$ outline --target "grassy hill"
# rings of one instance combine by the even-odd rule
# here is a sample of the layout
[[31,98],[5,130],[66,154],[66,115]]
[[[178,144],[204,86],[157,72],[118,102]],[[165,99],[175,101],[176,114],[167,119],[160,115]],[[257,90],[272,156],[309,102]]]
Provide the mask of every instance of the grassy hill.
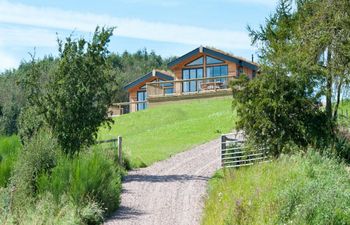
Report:
[[204,143],[220,136],[220,134],[228,132],[233,129],[235,122],[235,117],[231,105],[231,97],[217,99],[207,99],[195,100],[188,102],[176,102],[150,109],[120,116],[115,118],[115,122],[111,129],[105,128],[101,129],[99,139],[109,139],[118,135],[123,136],[123,150],[130,160],[132,167],[140,167],[149,165],[156,161],[163,160],[177,153],[188,149],[198,144]]

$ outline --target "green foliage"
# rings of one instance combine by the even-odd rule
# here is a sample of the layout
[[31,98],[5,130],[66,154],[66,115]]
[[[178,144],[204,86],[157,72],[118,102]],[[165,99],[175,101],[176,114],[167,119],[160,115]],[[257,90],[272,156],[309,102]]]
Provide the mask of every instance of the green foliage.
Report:
[[45,124],[43,116],[38,112],[38,108],[34,106],[30,106],[28,107],[23,107],[17,122],[18,130],[18,134],[21,139],[22,143],[28,143],[31,139],[44,125]]
[[[148,52],[147,49],[142,49],[134,53],[130,53],[126,51],[121,54],[117,54],[113,53],[108,57],[109,62],[113,65],[114,70],[118,72],[117,83],[122,87],[138,78],[156,68],[166,70],[167,68],[167,63],[173,60],[174,57],[167,58],[163,58],[159,55],[157,55],[154,51]],[[120,87],[114,97],[114,102],[124,102],[128,101],[127,91]]]
[[[56,167],[49,172],[41,174],[38,180],[38,189],[40,193],[50,192],[57,201],[64,194],[66,194],[73,199],[76,204],[88,204],[91,199],[95,202],[107,213],[114,211],[119,206],[119,198],[121,190],[121,172],[119,168],[111,157],[99,147],[95,147],[92,151],[83,152],[72,159],[63,155],[58,159]],[[87,210],[86,214],[90,214]]]
[[[0,216],[0,223],[5,225],[16,224],[27,224],[44,225],[49,224],[66,225],[70,225],[83,224],[83,223],[78,211],[76,210],[77,206],[65,196],[62,196],[58,204],[52,197],[49,193],[39,197],[37,201],[33,203],[30,201],[17,210],[16,213],[9,211],[9,205],[3,203],[5,202],[0,202],[1,209]],[[4,190],[0,190],[0,199],[4,199],[9,198],[9,193],[4,192]]]
[[328,137],[327,130],[327,121],[316,100],[308,95],[298,81],[286,75],[280,74],[275,75],[269,74],[265,74],[251,81],[243,75],[232,83],[233,95],[234,99],[233,104],[237,111],[238,119],[237,125],[239,129],[243,129],[248,137],[248,140],[262,147],[268,147],[270,152],[276,156],[280,154],[284,149],[288,150],[287,146],[295,144],[302,147],[305,147],[310,144],[322,144],[321,141]]
[[343,128],[341,128],[337,133],[334,141],[334,145],[331,154],[332,154],[348,163],[350,163],[350,132],[347,130]]
[[259,52],[262,74],[287,74],[292,77],[297,77],[298,81],[309,94],[313,94],[318,98],[324,97],[326,101],[325,110],[329,125],[333,128],[337,119],[338,109],[341,99],[342,94],[348,86],[350,82],[349,64],[350,58],[349,52],[350,48],[350,29],[348,25],[350,22],[350,17],[348,13],[350,6],[350,2],[346,0],[331,1],[323,0],[316,1],[310,0],[294,1],[284,0],[280,0],[276,10],[258,30],[249,29],[253,44],[257,44],[259,48]]
[[83,208],[79,210],[79,214],[81,218],[83,224],[89,224],[87,225],[98,224],[102,224],[103,222],[104,217],[103,216],[103,209],[96,203],[92,201],[89,201]]
[[350,194],[349,190],[350,184],[349,173],[345,169],[345,165],[339,166],[338,162],[334,160],[328,159],[316,154],[312,154],[304,163],[303,161],[299,170],[303,170],[302,177],[305,179],[295,179],[292,184],[287,185],[279,192],[279,201],[281,201],[281,207],[279,210],[278,219],[279,223],[288,223],[291,221],[296,224],[313,224],[317,225],[322,224],[350,224],[350,211],[349,207],[350,203]]
[[[42,126],[41,122],[43,119],[41,115],[42,111],[31,113],[38,110],[27,109],[39,103],[38,101],[30,102],[26,99],[36,96],[43,96],[47,94],[48,90],[48,85],[52,80],[55,73],[58,69],[59,63],[59,58],[55,58],[51,56],[46,56],[42,59],[30,62],[22,62],[18,69],[4,72],[0,74],[0,135],[10,135],[19,132],[21,138],[29,138],[33,135],[32,132],[33,125]],[[107,55],[108,73],[115,78],[112,84],[114,92],[111,96],[113,102],[123,102],[128,101],[127,92],[122,87],[142,75],[147,73],[155,68],[163,69],[167,69],[167,64],[172,58],[165,59],[153,52],[149,52],[145,49],[133,53],[125,52],[121,54],[113,53]],[[34,77],[27,75],[34,72]],[[23,122],[28,119],[32,122]],[[41,121],[35,124],[36,120]]]
[[18,77],[18,73],[14,71],[7,71],[1,76],[0,74],[0,135],[11,135],[17,132],[17,126],[16,122],[18,117],[20,113],[21,108],[24,103],[24,99],[23,92],[20,87],[16,86],[16,81]]
[[107,116],[107,111],[108,107],[112,102],[112,98],[114,91],[115,74],[111,73],[111,68],[108,59],[109,52],[107,48],[114,28],[101,29],[97,27],[91,42],[88,42],[82,38],[74,40],[70,37],[66,38],[66,42],[58,41],[59,47],[59,54],[58,65],[46,87],[38,91],[40,72],[36,62],[33,60],[31,70],[24,83],[28,92],[28,102],[32,105],[36,107],[39,114],[43,114],[45,123],[52,129],[53,133],[61,147],[66,153],[73,154],[81,149],[82,146],[88,146],[94,143],[95,138],[99,126],[104,123],[110,124],[111,120]]
[[312,149],[305,155],[284,156],[267,164],[260,164],[245,168],[221,170],[210,180],[209,187],[209,197],[206,202],[202,224],[213,224],[304,224],[316,225],[329,224],[350,224],[349,212],[350,198],[349,190],[350,184],[349,174],[345,165],[334,159],[330,159],[322,156]]
[[111,129],[105,127],[100,130],[99,135],[99,139],[103,140],[111,138],[111,134],[114,136],[122,135],[123,139],[123,154],[130,159],[130,165],[134,168],[147,166],[157,161],[166,159],[179,152],[189,149],[194,146],[218,138],[220,134],[230,132],[234,127],[235,117],[232,113],[231,103],[232,99],[231,97],[220,98],[193,100],[185,102],[176,102],[137,112],[120,116],[115,118],[115,125],[112,125]]
[[57,155],[60,150],[56,140],[52,136],[50,132],[45,130],[42,130],[33,137],[29,143],[25,145],[21,155],[16,162],[11,180],[9,188],[16,190],[12,193],[13,203],[15,207],[23,207],[30,197],[36,196],[37,192],[37,179],[40,174],[46,171],[50,171],[56,165]]
[[[69,157],[61,152],[57,142],[47,130],[41,130],[26,144],[17,161],[13,160],[15,164],[9,184],[6,188],[0,188],[0,223],[6,224],[101,224],[105,215],[107,215],[115,210],[118,206],[120,201],[121,185],[121,176],[122,172],[111,155],[116,153],[97,147],[83,151],[73,157]],[[4,144],[0,146],[0,150],[4,147],[9,146]],[[19,146],[18,137],[16,140]]]
[[20,143],[19,139],[17,136],[5,137],[1,137],[0,135],[0,187],[6,187],[15,163],[21,151],[22,147]]

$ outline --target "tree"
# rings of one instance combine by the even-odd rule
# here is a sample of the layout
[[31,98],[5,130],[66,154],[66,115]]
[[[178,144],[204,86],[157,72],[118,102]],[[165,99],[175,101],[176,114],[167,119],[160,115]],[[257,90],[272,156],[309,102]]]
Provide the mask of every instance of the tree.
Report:
[[317,99],[308,97],[304,89],[294,78],[281,73],[274,74],[264,74],[251,81],[246,76],[242,76],[238,79],[232,82],[233,95],[234,99],[233,105],[236,109],[239,117],[237,124],[237,128],[245,131],[249,141],[263,148],[268,147],[270,152],[277,156],[283,151],[285,147],[291,144],[306,148],[309,144],[318,145],[328,137],[327,133],[327,120],[325,120],[325,114],[319,108]]
[[[252,39],[252,43],[258,45],[262,73],[268,73],[281,72],[295,77],[309,95],[320,99],[324,98],[326,101],[325,109],[328,121],[332,124],[332,130],[337,118],[338,108],[344,87],[350,84],[350,17],[349,13],[350,7],[350,2],[347,0],[299,0],[295,1],[285,0],[281,0],[274,14],[266,19],[266,24],[260,26],[260,30],[254,30],[248,27]],[[293,11],[292,2],[296,3]]]
[[39,71],[37,67],[37,63],[33,62],[31,71],[26,81],[29,91],[29,102],[37,108],[37,112],[43,115],[45,123],[52,129],[53,134],[57,139],[59,144],[66,153],[73,154],[79,151],[82,146],[87,146],[93,144],[96,138],[99,127],[103,124],[109,124],[113,121],[107,117],[107,110],[112,101],[115,90],[116,75],[112,71],[111,66],[107,59],[109,55],[108,44],[113,33],[113,28],[101,28],[97,27],[90,43],[82,38],[74,40],[69,36],[64,43],[62,40],[58,40],[59,50],[58,66],[49,80],[47,87],[39,91],[36,87],[38,84]]

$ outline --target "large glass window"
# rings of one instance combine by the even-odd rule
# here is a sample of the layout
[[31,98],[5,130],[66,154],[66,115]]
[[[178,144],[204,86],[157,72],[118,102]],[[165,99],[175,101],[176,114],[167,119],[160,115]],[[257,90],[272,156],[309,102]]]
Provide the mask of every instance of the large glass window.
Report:
[[190,79],[194,79],[203,78],[203,68],[196,68],[192,69],[184,69],[183,72],[182,77],[184,81],[183,84],[183,92],[195,92],[201,90],[201,82],[203,81],[192,80],[194,81],[187,81],[186,83],[186,80]]
[[217,64],[224,63],[224,61],[218,59],[208,56],[206,56],[206,64]]
[[[137,94],[137,101],[146,101],[147,99],[147,92],[145,91],[138,91]],[[138,112],[139,110],[143,110],[147,108],[147,103],[145,102],[141,103],[137,103],[137,108]]]
[[203,63],[203,57],[201,57],[185,65],[188,66],[193,66],[202,65]]
[[[228,76],[228,66],[226,65],[222,65],[224,66],[213,66],[207,67],[207,77],[213,77]],[[215,81],[219,81],[224,82],[228,79],[226,78],[217,78],[219,79],[215,79]]]

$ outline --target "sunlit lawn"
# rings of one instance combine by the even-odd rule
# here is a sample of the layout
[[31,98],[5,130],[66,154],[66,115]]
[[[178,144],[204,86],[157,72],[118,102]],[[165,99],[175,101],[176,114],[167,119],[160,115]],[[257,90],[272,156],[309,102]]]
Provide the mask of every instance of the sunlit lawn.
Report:
[[195,100],[188,102],[176,102],[146,110],[120,116],[115,118],[115,122],[110,131],[106,128],[101,129],[99,139],[107,139],[121,135],[123,138],[123,150],[130,160],[132,167],[140,167],[149,165],[157,161],[165,159],[179,152],[189,149],[194,146],[211,140],[219,137],[221,133],[225,133],[232,130],[235,123],[234,119],[235,115],[232,110],[231,97],[217,99],[207,99]]

